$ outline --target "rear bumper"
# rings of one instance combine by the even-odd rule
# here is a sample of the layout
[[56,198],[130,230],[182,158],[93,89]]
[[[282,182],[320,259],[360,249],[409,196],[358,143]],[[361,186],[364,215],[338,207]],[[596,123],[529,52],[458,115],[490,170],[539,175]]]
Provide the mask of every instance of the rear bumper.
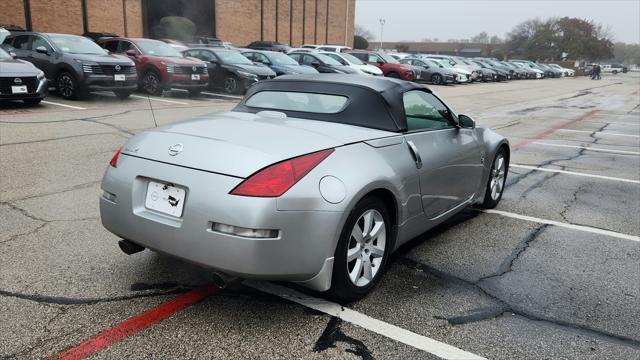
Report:
[[[116,168],[108,167],[102,182],[102,189],[117,196],[113,202],[101,196],[100,209],[102,223],[105,228],[120,237],[156,251],[164,253],[238,277],[293,281],[309,281],[320,273],[326,261],[334,255],[336,230],[341,224],[343,213],[336,211],[277,211],[276,199],[234,196],[227,193],[243,179],[146,160],[122,154]],[[147,185],[149,180],[172,183],[186,188],[183,215],[179,219],[145,208]],[[212,231],[212,222],[254,229],[279,229],[278,238],[258,239],[238,236]]]

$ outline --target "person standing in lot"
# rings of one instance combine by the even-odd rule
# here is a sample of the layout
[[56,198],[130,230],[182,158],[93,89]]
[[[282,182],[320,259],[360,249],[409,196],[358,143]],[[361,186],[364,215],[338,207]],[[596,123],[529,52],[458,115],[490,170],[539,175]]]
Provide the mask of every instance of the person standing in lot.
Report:
[[601,80],[601,66],[598,64],[596,64],[596,80]]

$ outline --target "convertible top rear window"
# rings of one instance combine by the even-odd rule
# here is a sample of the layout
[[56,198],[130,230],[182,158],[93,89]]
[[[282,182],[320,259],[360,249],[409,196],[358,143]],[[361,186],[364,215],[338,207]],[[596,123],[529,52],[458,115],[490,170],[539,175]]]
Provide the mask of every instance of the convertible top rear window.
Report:
[[301,92],[283,91],[262,91],[256,93],[246,100],[245,104],[250,107],[279,110],[288,111],[305,112],[323,114],[334,114],[343,110],[348,100],[347,96],[325,94]]

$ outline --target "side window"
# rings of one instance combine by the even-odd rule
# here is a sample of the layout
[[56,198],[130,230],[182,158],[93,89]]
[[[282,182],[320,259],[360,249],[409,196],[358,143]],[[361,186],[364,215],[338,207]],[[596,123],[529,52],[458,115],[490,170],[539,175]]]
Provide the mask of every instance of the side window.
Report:
[[246,52],[248,53],[240,53],[247,58],[252,61],[258,61],[256,56],[254,56],[258,54],[254,53]]
[[367,61],[369,62],[373,62],[375,63],[382,60],[380,58],[378,55],[372,54],[368,54],[368,58]]
[[255,59],[254,61],[260,62],[264,64],[270,64],[270,62],[268,58],[264,55],[263,54],[255,53],[254,59]]
[[28,35],[21,35],[14,38],[13,47],[17,49],[24,50],[30,50],[30,40]]
[[130,50],[132,50],[137,54],[139,55],[140,53],[132,43],[128,41],[119,41],[120,45],[119,43],[118,52],[121,53],[125,53]]
[[403,96],[404,107],[409,131],[432,129],[442,129],[452,127],[449,122],[451,115],[449,111],[443,103],[432,94],[422,91],[414,90],[406,92]]
[[337,55],[333,54],[324,54],[327,56],[331,58],[332,58],[337,61],[343,65],[348,65],[348,63],[341,57]]
[[118,41],[108,41],[103,44],[103,48],[109,51],[109,52],[116,53],[118,52]]
[[318,63],[319,61],[314,57],[310,55],[305,55],[307,54],[303,55],[303,59],[302,63],[305,65],[311,65],[314,63]]
[[44,47],[50,52],[53,50],[46,40],[40,36],[32,36],[31,50],[35,52],[38,47],[42,46]]
[[217,62],[218,60],[216,56],[209,51],[199,51],[199,54],[194,57],[196,57],[204,61],[208,62],[215,61]]
[[299,54],[290,54],[289,56],[299,63],[300,63],[301,55]]

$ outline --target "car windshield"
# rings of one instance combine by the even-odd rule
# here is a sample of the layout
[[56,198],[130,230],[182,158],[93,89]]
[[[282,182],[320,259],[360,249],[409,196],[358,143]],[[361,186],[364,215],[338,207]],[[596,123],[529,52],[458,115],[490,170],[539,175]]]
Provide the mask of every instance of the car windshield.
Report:
[[140,40],[136,42],[145,54],[150,55],[166,57],[182,57],[181,53],[173,47],[165,43],[160,41],[150,40]]
[[356,65],[364,65],[364,64],[361,60],[350,54],[344,53],[339,54],[341,55],[334,55],[337,56],[341,56],[349,62]]
[[279,65],[298,65],[298,63],[290,57],[289,56],[282,53],[278,53],[274,52],[274,53],[268,55],[269,60],[274,64]]
[[331,65],[342,65],[341,63],[334,59],[328,56],[321,54],[314,54],[319,60],[326,64]]
[[84,37],[77,36],[59,35],[49,35],[51,40],[61,51],[69,53],[78,54],[86,54],[103,55],[107,52],[99,46],[94,42]]
[[255,94],[248,99],[245,104],[250,107],[289,111],[306,112],[325,114],[331,114],[339,112],[344,108],[348,98],[344,96],[323,94],[285,91],[262,91]]
[[399,64],[398,60],[391,56],[386,54],[381,54],[383,53],[379,54],[385,61],[390,63]]
[[239,53],[235,51],[214,51],[215,55],[220,58],[223,64],[235,64],[246,65],[250,65],[253,63],[249,59]]
[[0,48],[0,60],[8,60],[13,58],[4,50],[5,49]]

